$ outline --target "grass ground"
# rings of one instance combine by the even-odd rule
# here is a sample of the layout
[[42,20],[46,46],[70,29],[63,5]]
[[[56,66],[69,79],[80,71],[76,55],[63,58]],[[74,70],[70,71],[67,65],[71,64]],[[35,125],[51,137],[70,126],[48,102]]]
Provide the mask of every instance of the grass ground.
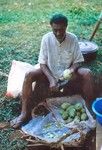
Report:
[[[47,32],[51,30],[49,24],[49,19],[53,13],[58,12],[62,13],[69,18],[69,23],[68,30],[76,34],[79,39],[89,39],[92,33],[101,11],[102,1],[100,0],[0,0],[0,57],[0,71],[4,72],[8,74],[10,69],[11,63],[13,59],[24,61],[32,64],[36,64],[40,47],[41,37]],[[0,112],[0,121],[6,121],[19,114],[15,113],[18,112],[17,105],[19,109],[19,104],[18,100],[13,99],[12,101],[6,99],[4,95],[5,95],[7,83],[7,78],[0,75],[0,107],[1,105]],[[0,131],[0,144],[1,142],[0,149],[3,150],[7,149],[10,150],[20,150],[25,148],[25,144],[22,140],[14,138],[12,141],[8,137],[15,131],[9,127],[8,129]],[[100,46],[99,51],[98,49],[97,59],[91,63],[85,64],[96,74],[102,72],[102,23],[96,34],[93,40],[95,42]]]

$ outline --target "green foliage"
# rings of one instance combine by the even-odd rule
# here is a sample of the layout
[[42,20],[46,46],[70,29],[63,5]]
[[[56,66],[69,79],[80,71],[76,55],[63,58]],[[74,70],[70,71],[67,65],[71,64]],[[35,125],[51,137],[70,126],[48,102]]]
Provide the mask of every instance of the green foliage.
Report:
[[6,130],[2,131],[4,130],[0,130],[0,150],[24,150],[27,143],[27,142],[18,138],[13,138],[15,139],[11,140],[10,137],[14,132],[14,130],[12,129],[8,129]]
[[[69,20],[69,26],[67,30],[73,32],[77,35],[79,39],[89,39],[92,33],[101,11],[102,1],[93,0],[84,0],[86,1],[78,0],[49,0],[29,0],[31,1],[25,0],[0,0],[0,57],[0,71],[4,72],[8,74],[10,69],[12,60],[14,59],[27,62],[32,64],[36,64],[37,62],[40,46],[42,36],[48,31],[52,31],[49,25],[49,19],[53,13],[58,12],[65,14]],[[5,121],[11,119],[19,114],[20,110],[20,104],[19,100],[13,100],[9,101],[4,97],[6,90],[7,82],[7,78],[0,76],[0,121]],[[14,139],[13,141],[9,141],[9,135],[13,132],[12,128],[7,130],[1,130],[0,137],[0,141],[1,145],[0,150],[6,150],[4,149],[13,150],[18,150],[24,149],[25,146],[20,139]],[[97,55],[97,59],[91,63],[84,65],[89,67],[95,75],[96,74],[102,72],[102,48],[100,48]],[[102,46],[102,26],[100,26],[93,40],[100,46]]]
[[4,99],[2,100],[1,101],[2,105],[0,111],[0,122],[3,121],[7,121],[8,119],[8,121],[12,119],[14,115],[15,116],[18,115],[20,112],[20,101],[18,100],[12,99],[11,101]]

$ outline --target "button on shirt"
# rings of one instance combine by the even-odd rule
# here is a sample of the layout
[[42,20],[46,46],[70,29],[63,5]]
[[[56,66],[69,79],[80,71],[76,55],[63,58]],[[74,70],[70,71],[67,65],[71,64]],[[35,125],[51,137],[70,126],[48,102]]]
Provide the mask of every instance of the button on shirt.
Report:
[[84,59],[81,52],[79,48],[77,37],[73,34],[68,32],[66,34],[65,40],[61,43],[59,43],[54,34],[52,33],[54,32],[50,32],[46,34],[45,34],[42,39],[40,51],[39,56],[38,62],[41,64],[46,64],[49,68],[56,79],[58,79],[62,74],[64,70],[70,67],[70,65],[79,62],[83,62],[84,60]]

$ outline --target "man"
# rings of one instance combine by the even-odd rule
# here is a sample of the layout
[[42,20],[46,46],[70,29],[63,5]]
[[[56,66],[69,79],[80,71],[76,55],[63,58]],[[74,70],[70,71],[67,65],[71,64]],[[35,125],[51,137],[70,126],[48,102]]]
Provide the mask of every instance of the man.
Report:
[[[67,27],[68,23],[67,17],[61,14],[56,14],[51,18],[50,23],[52,30],[52,32],[50,32],[43,36],[41,44],[41,47],[38,61],[40,65],[40,69],[37,70],[29,73],[25,76],[22,93],[22,110],[20,116],[10,122],[13,128],[17,128],[21,126],[22,124],[27,122],[31,117],[31,109],[46,98],[49,97],[62,96],[76,94],[81,94],[83,98],[85,98],[87,104],[91,103],[90,102],[93,98],[93,90],[91,74],[89,69],[81,68],[80,67],[80,63],[84,61],[83,57],[79,48],[77,37],[73,34],[69,32],[66,32]],[[68,82],[64,88],[63,92],[60,92],[58,86],[59,80],[63,73],[65,69],[68,69],[72,75],[72,79]],[[32,88],[32,84],[36,80],[36,84],[33,92]]]

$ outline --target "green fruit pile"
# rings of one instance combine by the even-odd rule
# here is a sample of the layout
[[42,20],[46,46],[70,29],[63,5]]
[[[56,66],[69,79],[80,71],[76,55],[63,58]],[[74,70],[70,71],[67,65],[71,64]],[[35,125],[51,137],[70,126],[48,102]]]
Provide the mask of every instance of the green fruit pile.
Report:
[[71,123],[69,122],[76,121],[74,122],[79,123],[80,121],[84,121],[88,119],[88,117],[86,113],[85,109],[81,103],[71,104],[67,102],[64,102],[60,107],[60,113],[63,119],[64,119],[66,123]]

